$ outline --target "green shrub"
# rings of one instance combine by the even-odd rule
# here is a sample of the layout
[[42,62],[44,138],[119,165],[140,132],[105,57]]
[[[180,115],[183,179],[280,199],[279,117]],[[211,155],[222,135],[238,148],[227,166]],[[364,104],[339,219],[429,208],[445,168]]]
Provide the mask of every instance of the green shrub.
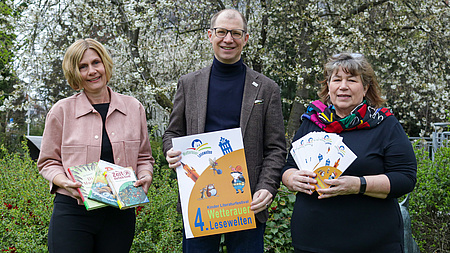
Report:
[[410,201],[410,214],[412,222],[413,234],[422,252],[433,252],[437,253],[446,252],[450,252],[450,181],[450,148],[440,148],[434,155],[434,162],[429,157],[429,153],[423,150],[416,150],[416,155],[418,163],[417,184],[412,194]]
[[0,198],[3,202],[0,207],[1,215],[1,228],[0,233],[1,239],[0,243],[2,252],[47,252],[47,231],[52,209],[52,197],[49,193],[48,183],[39,175],[35,162],[30,159],[27,152],[26,144],[23,142],[23,147],[26,151],[25,156],[18,153],[11,153],[2,145],[0,149]]
[[[47,230],[53,207],[52,202],[53,196],[49,194],[48,182],[39,175],[35,162],[30,159],[26,145],[22,143],[25,154],[11,153],[4,146],[0,146],[0,198],[2,202],[0,208],[1,213],[0,248],[2,252],[47,252]],[[418,163],[417,185],[411,196],[409,209],[411,217],[414,237],[423,252],[432,252],[437,253],[450,252],[450,201],[450,148],[441,148],[435,155],[434,162],[429,158],[429,154],[423,150],[415,149]],[[153,139],[151,145],[156,162],[153,183],[148,194],[150,203],[136,209],[137,217],[135,238],[130,252],[181,252],[182,230],[182,216],[176,212],[177,194],[178,190],[175,173],[169,168],[161,150],[162,144],[161,139]],[[270,215],[265,232],[265,252],[292,252],[290,229],[290,220],[296,195],[282,185],[269,210]]]
[[[411,194],[409,209],[412,223],[413,235],[422,252],[430,252],[437,253],[450,252],[450,158],[450,148],[440,148],[434,155],[434,162],[430,158],[429,153],[422,149],[415,148],[416,156],[418,164],[417,183],[415,189]],[[270,216],[267,225],[265,233],[265,246],[266,252],[294,252],[291,245],[290,226],[290,217],[291,217],[295,200],[295,195],[282,185],[279,192],[275,198],[269,212]]]
[[[17,253],[22,252],[47,252],[47,233],[53,207],[53,195],[49,194],[48,182],[40,176],[35,162],[29,156],[25,141],[22,145],[25,150],[25,154],[15,153],[10,153],[4,146],[0,146],[0,198],[3,202],[0,207],[1,214],[0,247],[1,252]],[[161,150],[161,140],[152,141],[153,154],[156,160],[153,183],[148,193],[150,203],[141,207],[136,208],[137,217],[135,238],[130,252],[181,252],[182,230],[182,217],[176,211],[177,194],[178,190],[175,174],[168,167]]]
[[154,168],[154,179],[148,194],[150,200],[149,204],[137,208],[137,219],[135,237],[131,252],[181,252],[182,232],[182,216],[176,210],[176,206],[178,198],[178,187],[175,174],[167,165],[165,158],[162,153],[162,145],[161,140],[155,140],[151,142],[153,155],[156,161]]
[[293,252],[292,242],[291,237],[290,225],[291,217],[296,197],[295,194],[289,191],[286,186],[282,185],[281,186],[278,193],[275,197],[270,207],[269,212],[270,217],[266,224],[265,236],[264,240],[265,246],[265,252],[275,253],[286,252]]

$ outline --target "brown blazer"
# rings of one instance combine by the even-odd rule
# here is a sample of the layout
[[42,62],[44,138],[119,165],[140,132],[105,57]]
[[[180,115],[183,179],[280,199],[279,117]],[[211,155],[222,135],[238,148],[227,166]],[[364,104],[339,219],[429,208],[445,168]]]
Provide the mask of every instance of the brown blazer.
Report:
[[[286,150],[285,135],[280,96],[280,88],[274,81],[248,67],[247,66],[240,120],[251,190],[252,194],[261,189],[267,189],[274,197],[280,185],[281,170],[285,162]],[[171,138],[202,133],[205,128],[209,80],[211,68],[210,66],[183,76],[179,79],[172,112],[170,116],[169,124],[163,136],[163,145],[164,155],[172,146]],[[256,214],[256,218],[261,222],[266,222],[268,218],[268,210]]]

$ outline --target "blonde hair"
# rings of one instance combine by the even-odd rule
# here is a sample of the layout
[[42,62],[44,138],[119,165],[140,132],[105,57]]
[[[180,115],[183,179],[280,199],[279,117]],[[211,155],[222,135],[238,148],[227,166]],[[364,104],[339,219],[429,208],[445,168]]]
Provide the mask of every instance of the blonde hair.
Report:
[[365,97],[366,100],[369,105],[375,107],[379,107],[386,101],[381,96],[381,89],[379,84],[376,79],[375,73],[371,65],[362,54],[356,53],[340,53],[334,55],[328,59],[328,62],[324,66],[324,80],[320,81],[321,87],[318,93],[320,100],[325,104],[331,104],[328,94],[329,90],[328,85],[332,75],[341,68],[344,72],[349,73],[355,76],[360,76],[364,87],[367,91]]
[[109,81],[112,75],[113,63],[112,59],[107,51],[103,45],[99,42],[95,40],[90,38],[80,39],[73,43],[67,50],[64,56],[62,66],[65,77],[69,84],[74,90],[78,90],[82,89],[82,81],[81,74],[79,70],[79,64],[86,50],[91,49],[96,51],[100,57],[104,66],[107,82]]

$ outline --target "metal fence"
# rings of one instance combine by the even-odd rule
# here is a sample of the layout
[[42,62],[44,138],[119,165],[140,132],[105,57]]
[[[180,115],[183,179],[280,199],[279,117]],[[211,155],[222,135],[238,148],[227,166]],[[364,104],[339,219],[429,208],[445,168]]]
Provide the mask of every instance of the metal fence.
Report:
[[430,159],[434,160],[434,155],[437,150],[441,147],[450,147],[450,122],[443,122],[441,123],[432,123],[434,130],[430,137],[409,137],[410,140],[414,147],[418,148],[422,148],[430,153]]

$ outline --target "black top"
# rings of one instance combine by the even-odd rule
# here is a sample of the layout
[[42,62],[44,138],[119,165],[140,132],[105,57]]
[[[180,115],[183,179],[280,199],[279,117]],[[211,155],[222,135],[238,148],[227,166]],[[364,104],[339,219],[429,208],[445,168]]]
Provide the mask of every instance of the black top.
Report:
[[246,68],[241,58],[238,62],[231,64],[225,64],[220,62],[215,58],[214,58],[211,70],[208,92],[207,109],[205,128],[205,132],[215,131],[239,127],[240,125],[240,117],[246,72]]
[[101,155],[100,159],[114,164],[114,160],[112,146],[108,135],[106,131],[105,123],[107,114],[109,107],[110,103],[104,103],[102,104],[94,104],[93,106],[96,111],[101,115],[103,124],[102,136],[102,140]]
[[[402,252],[403,230],[403,222],[397,198],[413,190],[416,182],[416,175],[417,165],[413,149],[402,127],[395,117],[391,116],[387,118],[379,125],[371,129],[348,131],[340,133],[345,144],[356,154],[357,158],[342,175],[358,176],[384,174],[388,176],[391,186],[389,195],[385,200],[362,195],[348,195],[319,200],[317,192],[310,195],[299,193],[297,195],[291,222],[291,231],[293,244],[295,248],[308,251],[324,253],[358,253],[362,252],[387,253]],[[304,120],[293,141],[297,140],[309,132],[322,130],[309,120]],[[292,156],[289,154],[287,162],[282,172],[290,168],[297,168]]]

